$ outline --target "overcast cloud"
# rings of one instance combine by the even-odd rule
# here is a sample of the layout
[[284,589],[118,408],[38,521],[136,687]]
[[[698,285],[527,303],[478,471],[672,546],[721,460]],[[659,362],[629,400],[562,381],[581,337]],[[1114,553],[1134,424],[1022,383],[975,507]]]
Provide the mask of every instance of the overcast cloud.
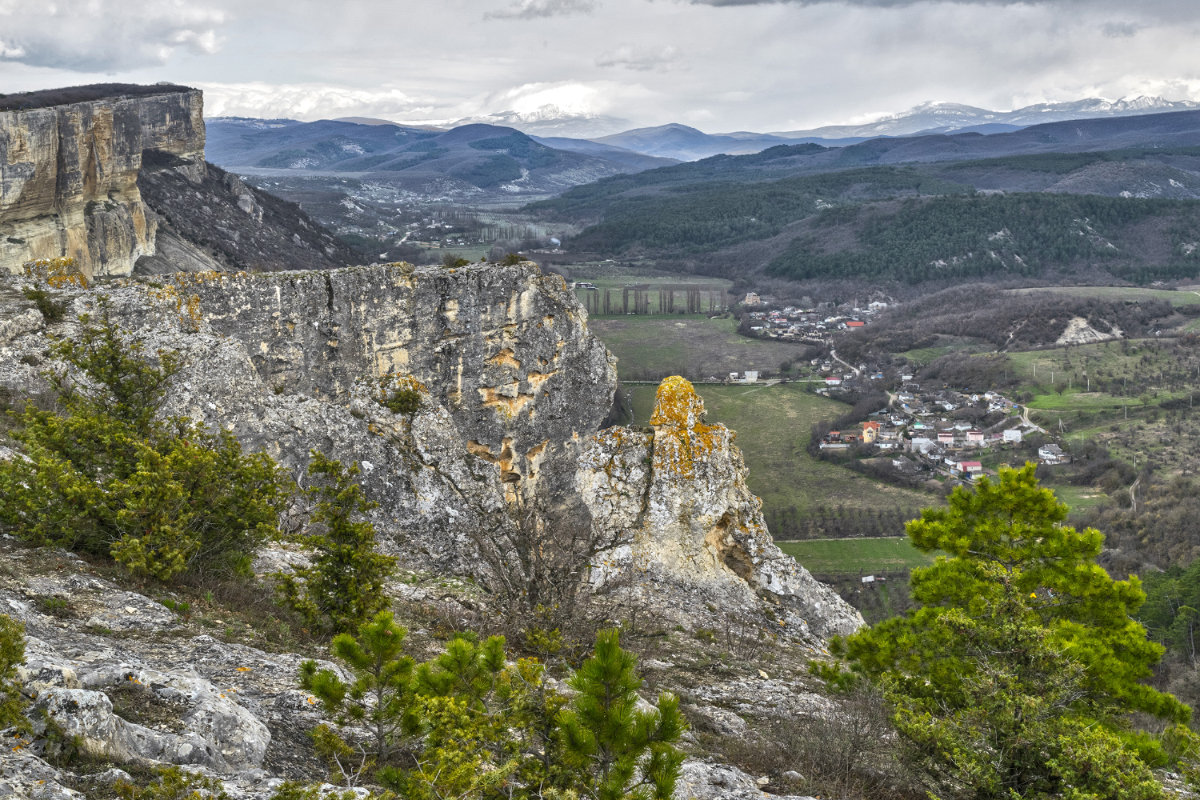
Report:
[[42,2],[0,1],[0,60],[12,60],[35,66],[67,69],[84,73],[99,72],[165,64],[180,50],[212,55],[220,48],[221,39],[219,31],[228,16],[221,8],[189,3],[134,3],[99,0],[51,0]]
[[591,0],[517,0],[511,5],[497,10],[485,12],[484,19],[531,19],[591,12],[596,7],[596,3]]
[[1200,62],[1194,48],[1200,36],[1200,3],[1188,0],[849,0],[441,0],[437,3],[345,2],[333,7],[323,0],[151,0],[135,3],[108,0],[0,0],[0,93],[102,81],[177,82],[205,89],[208,114],[314,119],[339,116],[374,116],[409,122],[449,122],[469,118],[542,119],[558,115],[642,126],[681,121],[710,131],[786,130],[861,121],[930,101],[950,101],[1003,110],[1038,102],[1153,95],[1200,101]]

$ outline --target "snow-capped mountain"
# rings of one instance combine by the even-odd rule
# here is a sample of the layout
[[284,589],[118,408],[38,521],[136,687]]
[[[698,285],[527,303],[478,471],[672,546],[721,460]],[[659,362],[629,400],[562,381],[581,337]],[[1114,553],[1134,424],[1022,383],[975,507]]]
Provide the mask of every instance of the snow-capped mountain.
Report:
[[905,136],[921,133],[951,132],[977,128],[989,132],[1000,132],[1036,124],[1071,120],[1168,112],[1200,108],[1200,103],[1188,101],[1172,101],[1159,97],[1140,96],[1115,101],[1093,98],[1067,102],[1035,104],[1010,111],[994,111],[962,104],[941,102],[927,102],[901,113],[884,116],[872,122],[859,125],[835,125],[806,130],[779,132],[774,135],[790,138],[820,138],[825,139],[870,138],[882,136]]

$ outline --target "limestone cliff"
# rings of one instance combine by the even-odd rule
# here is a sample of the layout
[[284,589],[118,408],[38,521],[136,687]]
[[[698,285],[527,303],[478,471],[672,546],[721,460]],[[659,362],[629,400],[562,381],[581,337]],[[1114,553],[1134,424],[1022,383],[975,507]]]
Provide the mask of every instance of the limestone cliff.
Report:
[[[456,269],[399,264],[296,273],[175,273],[163,283],[125,282],[104,288],[114,320],[149,352],[178,351],[186,363],[163,410],[232,430],[247,448],[267,451],[302,479],[312,448],[361,466],[364,490],[379,505],[374,519],[384,546],[411,568],[448,572],[490,582],[506,555],[516,550],[521,507],[557,508],[560,520],[588,520],[602,557],[593,563],[592,582],[599,591],[624,591],[690,626],[737,615],[799,639],[848,632],[862,623],[858,614],[773,545],[757,501],[745,485],[745,467],[728,428],[703,422],[703,403],[686,380],[672,377],[661,385],[650,434],[621,427],[600,431],[615,389],[615,360],[587,328],[586,313],[561,279],[526,265],[476,264]],[[37,313],[16,301],[0,334],[0,391],[34,393],[48,334]],[[420,410],[396,414],[379,401],[398,381],[421,387]],[[74,315],[94,311],[98,292],[66,287]],[[76,319],[57,324],[54,335],[72,336]]]
[[592,578],[599,586],[613,582],[654,608],[664,609],[685,623],[745,614],[770,619],[777,632],[794,636],[847,634],[864,624],[860,614],[773,544],[762,517],[760,500],[745,485],[746,469],[732,432],[721,424],[705,424],[703,402],[688,380],[672,376],[659,385],[649,433],[625,428],[610,428],[591,438],[580,460],[575,480],[603,540],[612,542]]
[[137,96],[121,95],[57,105],[0,111],[0,266],[15,272],[25,260],[72,255],[86,274],[129,274],[140,256],[154,253],[155,229],[136,184],[144,150],[156,150],[178,157],[195,180],[204,174],[204,129],[201,92],[181,87],[163,87],[161,93]]
[[[517,495],[550,492],[556,475],[570,475],[577,442],[597,430],[611,405],[616,373],[611,355],[586,328],[586,314],[559,276],[543,276],[534,264],[511,265],[478,264],[454,270],[393,265],[304,273],[174,274],[163,283],[132,282],[104,287],[113,319],[148,351],[177,351],[186,362],[163,413],[181,414],[234,431],[248,448],[265,450],[301,476],[313,447],[362,467],[364,489],[380,506],[374,518],[385,545],[412,567],[485,578],[489,564],[479,556],[484,547],[503,549]],[[14,320],[0,334],[0,389],[16,396],[36,394],[47,331],[34,311],[15,300],[0,317]],[[410,376],[425,388],[420,409],[414,414],[395,414],[377,401],[387,382]],[[94,311],[97,292],[68,288],[60,296],[72,299],[72,314]],[[56,335],[71,336],[77,322],[73,318],[56,326]]]
[[[250,449],[268,451],[302,481],[312,448],[359,467],[382,549],[396,555],[407,572],[387,588],[396,597],[452,609],[454,622],[502,614],[505,608],[451,577],[469,577],[488,588],[516,549],[529,545],[519,514],[525,500],[559,503],[589,524],[602,548],[589,563],[596,592],[634,599],[636,613],[676,622],[671,658],[694,666],[647,661],[707,727],[743,739],[764,715],[772,726],[823,713],[825,706],[803,683],[803,661],[820,650],[819,638],[861,625],[859,615],[771,543],[730,430],[703,422],[703,403],[686,380],[671,378],[661,386],[651,432],[622,428],[597,430],[609,409],[615,384],[615,361],[586,326],[586,313],[558,276],[543,276],[534,264],[476,264],[457,269],[392,264],[316,272],[240,274],[202,273],[108,282],[103,288],[42,287],[67,308],[63,320],[49,323],[19,290],[24,279],[0,275],[0,406],[48,400],[43,370],[65,368],[51,362],[51,338],[77,336],[82,315],[99,311],[101,296],[112,320],[147,353],[174,351],[184,360],[163,411],[229,429]],[[0,541],[0,604],[25,625],[30,644],[21,680],[42,708],[94,755],[125,765],[187,764],[221,777],[232,796],[266,800],[283,777],[313,779],[323,774],[305,732],[320,720],[311,697],[295,688],[297,657],[227,642],[242,629],[223,617],[201,625],[99,577],[70,554],[27,550],[6,538]],[[22,798],[79,797],[64,786],[80,781],[20,746],[0,753],[0,795]],[[743,653],[780,643],[770,676],[756,664],[735,682],[712,672],[709,654],[687,655],[702,627],[721,632]],[[691,762],[677,797],[741,799],[762,796],[754,778],[718,765]],[[400,412],[386,406],[388,392],[400,386],[418,390],[419,409]],[[275,548],[260,557],[260,572],[278,570],[303,554]],[[132,691],[146,715],[113,705]],[[19,457],[15,442],[0,440],[0,459]],[[777,672],[796,658],[790,680]],[[551,537],[532,546],[554,548]]]
[[[0,271],[17,272],[27,260],[72,256],[86,276],[129,275],[137,268],[151,272],[229,268],[239,269],[326,268],[354,261],[352,254],[293,206],[249,187],[204,162],[203,96],[198,90],[175,86],[104,85],[0,97]],[[163,251],[170,259],[158,257],[160,233],[165,236]]]

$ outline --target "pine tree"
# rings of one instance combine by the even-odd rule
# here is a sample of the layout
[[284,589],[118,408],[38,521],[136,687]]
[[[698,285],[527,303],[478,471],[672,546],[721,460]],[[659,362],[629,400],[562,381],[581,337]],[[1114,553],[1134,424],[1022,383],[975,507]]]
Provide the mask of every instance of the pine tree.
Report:
[[335,632],[348,633],[388,605],[383,583],[395,572],[395,558],[375,552],[375,527],[362,517],[376,505],[364,499],[361,486],[352,479],[360,472],[355,464],[349,468],[317,451],[313,451],[307,473],[319,480],[304,492],[316,501],[312,520],[314,532],[297,537],[314,550],[311,565],[280,578],[280,588],[288,602],[307,617],[311,624],[328,624]]
[[412,658],[403,653],[403,643],[408,631],[395,623],[390,611],[381,611],[358,629],[358,639],[346,632],[335,636],[331,645],[331,653],[348,666],[353,676],[350,681],[343,681],[334,670],[318,669],[315,661],[307,660],[301,664],[300,686],[314,695],[339,724],[357,724],[369,730],[373,745],[370,755],[384,765],[409,736],[415,735],[419,727],[413,704],[414,692],[413,680],[415,664]]
[[1176,699],[1143,684],[1163,651],[1131,617],[1145,598],[1136,578],[1115,582],[1095,561],[1104,540],[1096,530],[1077,531],[1064,523],[1069,509],[1037,484],[1034,464],[1019,470],[1001,470],[998,481],[982,478],[973,490],[956,488],[946,509],[928,509],[907,527],[914,546],[927,553],[944,552],[931,567],[914,570],[910,583],[918,609],[848,637],[844,650],[857,671],[882,684],[895,710],[895,725],[912,747],[934,791],[943,797],[984,798],[1035,797],[1154,798],[1162,795],[1143,759],[1165,757],[1155,741],[1126,730],[1128,712],[1140,711],[1171,722],[1186,722],[1191,711]]
[[669,694],[660,694],[655,711],[637,711],[637,693],[642,683],[635,670],[636,657],[620,648],[617,629],[598,632],[594,653],[570,679],[569,684],[578,693],[559,717],[565,763],[577,770],[573,788],[583,797],[599,800],[620,800],[627,798],[666,800],[671,797],[683,760],[683,754],[672,746],[687,727],[678,709],[678,698]]

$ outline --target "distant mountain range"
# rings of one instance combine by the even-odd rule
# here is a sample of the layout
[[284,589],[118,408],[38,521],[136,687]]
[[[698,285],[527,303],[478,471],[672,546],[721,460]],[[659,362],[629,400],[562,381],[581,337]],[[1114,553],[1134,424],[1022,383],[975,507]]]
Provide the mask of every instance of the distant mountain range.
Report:
[[[388,183],[419,194],[466,198],[475,195],[510,197],[551,196],[574,186],[613,176],[721,155],[748,155],[783,145],[812,142],[826,148],[845,147],[873,139],[904,138],[903,146],[876,143],[882,161],[971,156],[958,150],[989,150],[993,144],[969,143],[960,136],[931,143],[929,134],[1011,134],[1029,126],[1060,121],[1125,117],[1200,108],[1198,103],[1141,97],[1113,102],[1097,99],[1033,105],[1003,113],[954,103],[930,103],[862,125],[842,125],[774,133],[740,132],[711,134],[677,123],[588,138],[565,135],[575,130],[611,126],[622,120],[564,114],[550,107],[531,114],[502,113],[486,119],[511,123],[511,127],[474,122],[447,129],[397,124],[384,120],[361,118],[307,122],[219,117],[208,122],[208,153],[213,162],[235,171],[274,174],[348,174],[385,176]],[[947,148],[956,152],[939,154],[918,152]],[[1011,143],[1000,149],[1011,154]]]
[[881,137],[906,137],[940,133],[1008,133],[1033,125],[1071,120],[1119,117],[1198,109],[1200,103],[1172,101],[1157,97],[1140,97],[1112,102],[1095,98],[1071,102],[1033,105],[1003,113],[955,103],[924,103],[905,112],[860,125],[838,125],[802,130],[766,133],[744,132],[708,134],[680,124],[637,129],[593,139],[598,141],[646,154],[686,161],[696,160],[719,154],[739,155],[759,152],[775,145],[809,142],[828,146],[843,146]]
[[551,107],[529,114],[505,112],[446,129],[362,118],[306,122],[219,117],[208,122],[209,158],[233,170],[282,170],[292,173],[380,173],[416,192],[448,191],[452,194],[501,193],[518,196],[555,194],[573,186],[610,176],[720,155],[754,154],[775,146],[808,142],[838,148],[872,139],[955,133],[1003,134],[1050,122],[1132,116],[1200,108],[1200,103],[1167,100],[1155,96],[1112,101],[1092,98],[1073,102],[1037,104],[1004,113],[955,103],[924,103],[905,112],[860,125],[839,125],[772,133],[745,131],[711,134],[676,123],[597,136],[581,136],[579,132],[616,127],[624,121],[617,118],[567,114]]
[[466,125],[446,130],[402,125],[376,120],[298,122],[293,120],[268,120],[245,118],[217,118],[207,121],[207,153],[214,163],[243,174],[278,175],[339,175],[376,176],[392,185],[418,194],[465,198],[486,195],[519,197],[555,195],[568,188],[605,177],[676,163],[673,159],[660,158],[585,142],[574,147],[550,147],[513,128],[479,124]]

